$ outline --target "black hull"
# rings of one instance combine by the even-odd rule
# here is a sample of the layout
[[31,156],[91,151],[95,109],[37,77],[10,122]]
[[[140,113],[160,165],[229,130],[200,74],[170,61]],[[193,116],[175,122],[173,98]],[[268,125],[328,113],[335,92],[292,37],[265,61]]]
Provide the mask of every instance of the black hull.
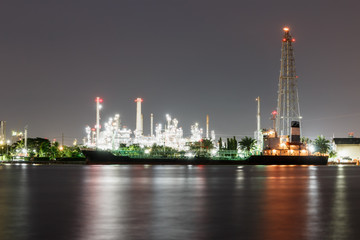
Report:
[[178,158],[156,158],[146,159],[136,158],[132,158],[125,156],[116,156],[109,152],[104,151],[86,150],[82,150],[83,154],[85,155],[87,164],[150,164],[173,165],[326,165],[328,160],[328,156],[252,156],[245,160],[213,160],[205,158],[182,159]]
[[327,165],[328,161],[328,156],[260,156],[256,155],[258,156],[252,156],[248,159],[246,160],[250,162],[247,164],[256,165]]

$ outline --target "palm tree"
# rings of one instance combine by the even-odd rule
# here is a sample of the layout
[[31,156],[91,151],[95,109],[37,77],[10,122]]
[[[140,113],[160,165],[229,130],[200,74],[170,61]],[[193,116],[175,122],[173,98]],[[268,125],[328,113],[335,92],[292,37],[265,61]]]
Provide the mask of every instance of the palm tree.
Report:
[[321,154],[325,154],[329,152],[330,148],[330,141],[326,139],[326,138],[322,136],[318,136],[313,142],[315,149],[315,151],[320,153]]
[[256,145],[256,140],[250,137],[244,136],[246,137],[242,138],[240,142],[239,141],[240,149],[244,151],[248,154],[255,149]]
[[301,142],[305,144],[311,144],[312,141],[308,138],[306,137],[301,137]]

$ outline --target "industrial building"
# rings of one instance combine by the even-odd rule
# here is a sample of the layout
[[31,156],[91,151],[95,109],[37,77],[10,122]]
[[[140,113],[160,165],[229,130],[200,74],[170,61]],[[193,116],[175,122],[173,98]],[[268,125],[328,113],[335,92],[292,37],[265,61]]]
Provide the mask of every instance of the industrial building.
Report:
[[341,161],[351,161],[360,160],[360,138],[356,138],[349,136],[351,137],[343,138],[333,138],[334,149],[337,153],[337,159]]

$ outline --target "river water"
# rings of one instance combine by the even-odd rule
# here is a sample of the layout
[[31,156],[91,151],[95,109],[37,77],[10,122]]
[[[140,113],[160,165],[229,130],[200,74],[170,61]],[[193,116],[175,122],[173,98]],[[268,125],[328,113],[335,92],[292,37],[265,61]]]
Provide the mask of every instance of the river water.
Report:
[[39,240],[68,239],[94,240],[101,239],[154,239],[158,240],[185,239],[293,239],[360,239],[360,167],[352,166],[173,166],[135,165],[129,166],[37,165],[0,165],[0,240],[35,239]]

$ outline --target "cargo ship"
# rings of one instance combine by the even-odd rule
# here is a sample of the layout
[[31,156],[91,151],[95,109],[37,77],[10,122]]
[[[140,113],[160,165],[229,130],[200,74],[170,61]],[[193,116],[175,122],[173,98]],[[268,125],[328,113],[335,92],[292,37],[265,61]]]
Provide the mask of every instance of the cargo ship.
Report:
[[148,164],[171,165],[326,165],[328,160],[328,156],[287,156],[265,155],[254,155],[249,157],[244,160],[214,159],[209,158],[205,157],[183,158],[133,158],[126,156],[117,156],[112,153],[107,151],[93,150],[84,150],[82,151],[86,158],[86,164],[98,164],[102,165],[113,164]]

